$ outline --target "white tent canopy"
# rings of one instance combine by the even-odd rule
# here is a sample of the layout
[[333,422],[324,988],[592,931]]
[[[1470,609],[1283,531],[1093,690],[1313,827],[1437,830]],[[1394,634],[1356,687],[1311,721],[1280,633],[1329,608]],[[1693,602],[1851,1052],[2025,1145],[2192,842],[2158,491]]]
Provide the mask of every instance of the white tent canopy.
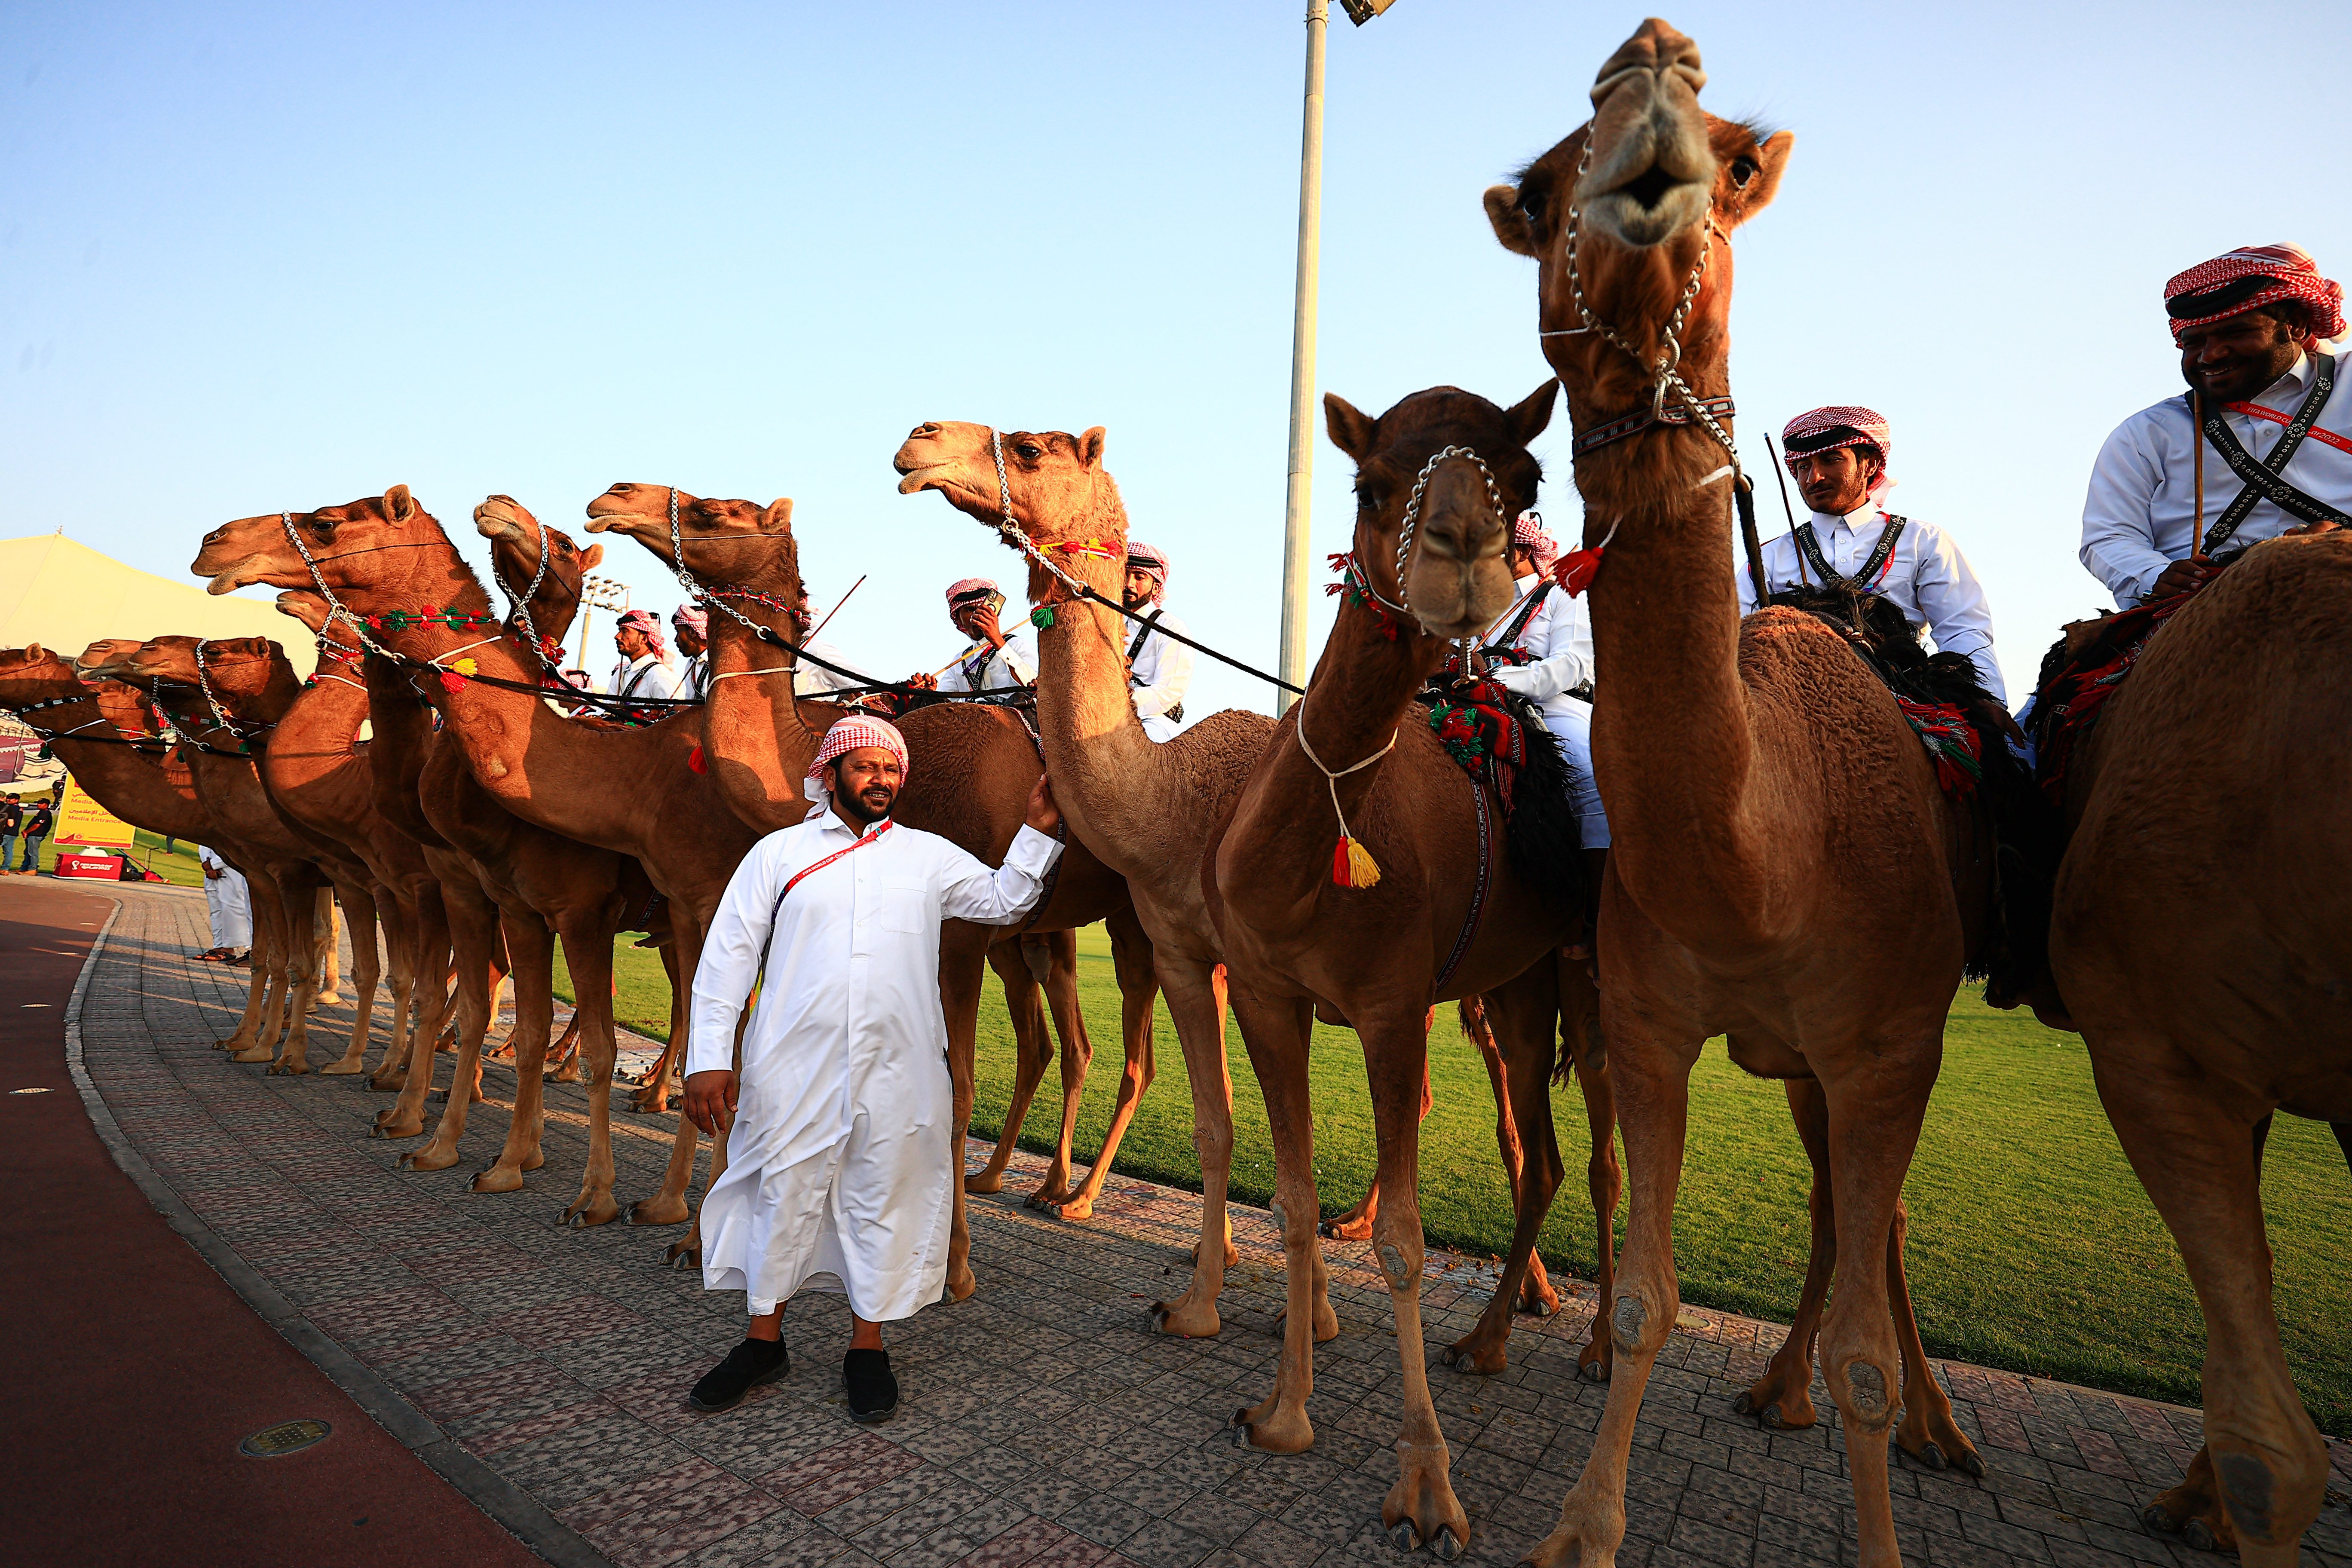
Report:
[[166,578],[126,564],[61,534],[0,540],[0,647],[19,647],[37,643],[70,659],[100,638],[150,638],[170,635],[220,638],[259,636],[278,641],[299,674],[309,675],[316,660],[312,636],[299,622],[282,615],[268,601],[236,595],[212,596],[193,582]]

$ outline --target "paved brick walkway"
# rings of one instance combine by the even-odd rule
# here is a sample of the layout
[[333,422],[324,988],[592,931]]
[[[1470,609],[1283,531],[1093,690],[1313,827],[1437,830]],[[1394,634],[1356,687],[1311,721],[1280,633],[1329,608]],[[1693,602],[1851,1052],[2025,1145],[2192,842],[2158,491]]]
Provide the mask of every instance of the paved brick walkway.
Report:
[[[1281,1285],[1278,1246],[1263,1212],[1234,1211],[1242,1265],[1229,1274],[1221,1338],[1191,1342],[1152,1333],[1144,1303],[1179,1288],[1197,1213],[1192,1195],[1118,1180],[1087,1226],[1062,1226],[1019,1207],[1042,1162],[1017,1160],[1004,1197],[972,1205],[977,1297],[892,1331],[907,1398],[893,1424],[867,1432],[845,1419],[835,1359],[847,1326],[838,1297],[810,1298],[787,1316],[796,1370],[731,1412],[704,1418],[683,1405],[684,1389],[740,1337],[740,1304],[658,1264],[669,1230],[561,1228],[584,1156],[584,1097],[577,1086],[550,1086],[545,1167],[520,1194],[475,1196],[467,1185],[502,1140],[510,1077],[493,1068],[457,1168],[420,1177],[395,1168],[404,1147],[365,1136],[381,1098],[357,1079],[269,1079],[210,1049],[242,1004],[242,980],[184,957],[202,943],[200,900],[127,889],[83,1017],[87,1065],[125,1132],[184,1200],[260,1274],[435,1423],[619,1564],[1055,1568],[1282,1568],[1401,1561],[1377,1529],[1399,1402],[1386,1294],[1356,1247],[1329,1244],[1340,1336],[1319,1353],[1313,1452],[1284,1458],[1235,1447],[1224,1422],[1271,1386]],[[1945,1369],[1958,1418],[1989,1463],[1985,1481],[1902,1468],[1894,1474],[1896,1516],[1908,1562],[2215,1568],[2216,1560],[2144,1531],[2138,1508],[2179,1476],[2200,1440],[2197,1414],[1950,1363]],[[1628,1567],[1851,1561],[1849,1496],[1832,1406],[1817,1385],[1821,1427],[1768,1434],[1727,1410],[1783,1331],[1725,1314],[1685,1311],[1651,1384],[1629,1488]],[[1548,1530],[1587,1452],[1605,1393],[1574,1375],[1592,1296],[1579,1285],[1567,1311],[1515,1333],[1508,1373],[1489,1381],[1432,1368],[1460,1495],[1475,1523],[1470,1562],[1507,1565]],[[1433,1349],[1467,1330],[1492,1287],[1492,1267],[1433,1252],[1424,1318]],[[615,1142],[623,1201],[653,1191],[668,1148],[667,1125],[620,1116]],[[2352,1515],[2339,1497],[2305,1540],[2307,1564],[2352,1568]],[[2336,1446],[2339,1491],[2352,1491],[2352,1450]]]

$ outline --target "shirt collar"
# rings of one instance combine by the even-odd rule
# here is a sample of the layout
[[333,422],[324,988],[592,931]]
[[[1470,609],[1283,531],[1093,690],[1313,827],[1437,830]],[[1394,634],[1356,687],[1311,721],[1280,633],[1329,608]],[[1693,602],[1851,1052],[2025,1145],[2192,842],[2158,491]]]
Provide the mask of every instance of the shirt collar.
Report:
[[804,820],[824,831],[838,830],[855,837],[875,831],[890,820],[886,817],[864,828],[857,827],[847,821],[833,804],[829,804]]
[[2316,367],[2310,354],[2299,349],[2296,359],[2287,371],[2256,395],[2258,401],[2277,397],[2295,402],[2308,389]]
[[1879,509],[1875,501],[1865,500],[1864,503],[1853,511],[1842,515],[1812,510],[1810,515],[1817,531],[1842,525],[1852,531],[1858,532],[1867,526],[1878,513]]

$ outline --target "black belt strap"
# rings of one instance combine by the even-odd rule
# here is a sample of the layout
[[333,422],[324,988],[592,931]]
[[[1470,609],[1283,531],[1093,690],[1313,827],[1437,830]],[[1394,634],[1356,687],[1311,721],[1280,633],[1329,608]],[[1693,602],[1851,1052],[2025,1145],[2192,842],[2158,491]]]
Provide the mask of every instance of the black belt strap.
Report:
[[1151,614],[1140,621],[1135,636],[1129,645],[1126,656],[1129,665],[1138,656],[1164,613],[1164,608],[1156,608]]
[[1826,587],[1838,589],[1857,588],[1868,591],[1891,556],[1908,521],[1895,514],[1886,514],[1886,523],[1872,553],[1858,573],[1851,579],[1831,568],[1820,545],[1813,524],[1809,521],[1795,528],[1794,538],[1804,561]]
[[2314,354],[2314,383],[2268,458],[2258,463],[2243,449],[2218,406],[2209,406],[2202,420],[2202,435],[2246,485],[2207,532],[2202,546],[2209,556],[2231,537],[2258,501],[2266,499],[2285,512],[2305,522],[2330,522],[2352,527],[2352,516],[2319,501],[2279,477],[2327,403],[2334,388],[2336,362],[2332,355]]
[[1502,631],[1484,643],[1481,651],[1489,655],[1516,647],[1528,622],[1555,584],[1549,578],[1544,578],[1528,593]]

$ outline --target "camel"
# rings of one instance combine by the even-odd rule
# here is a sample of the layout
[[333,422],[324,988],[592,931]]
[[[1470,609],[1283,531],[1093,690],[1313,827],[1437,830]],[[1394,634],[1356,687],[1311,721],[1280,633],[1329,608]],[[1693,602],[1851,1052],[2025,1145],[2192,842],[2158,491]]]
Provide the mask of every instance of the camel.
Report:
[[[1615,839],[1599,916],[1602,1013],[1627,1158],[1632,1208],[1609,1312],[1614,1375],[1591,1457],[1532,1561],[1539,1568],[1611,1563],[1623,1533],[1626,1463],[1643,1392],[1680,1305],[1671,1252],[1672,1205],[1682,1156],[1689,1068],[1708,1037],[1727,1033],[1734,1061],[1820,1102],[1815,1251],[1875,1263],[1840,1279],[1819,1331],[1827,1384],[1843,1418],[1863,1563],[1899,1563],[1888,1491],[1886,1441],[1900,1406],[1906,1433],[1949,1456],[1965,1452],[1902,1301],[1899,1192],[1940,1060],[1942,1029],[1990,886],[1990,837],[1939,793],[1935,767],[1890,694],[1821,619],[1777,606],[1740,620],[1732,578],[1727,405],[1727,328],[1732,268],[1727,235],[1770,202],[1794,141],[1704,114],[1696,97],[1705,79],[1695,44],[1654,18],[1601,68],[1591,121],[1484,199],[1490,224],[1505,247],[1538,258],[1542,346],[1567,389],[1578,432],[1597,437],[1577,464],[1589,546],[1607,549],[1591,594],[1600,668],[1593,756]],[[1811,1350],[1795,1332],[1757,1395],[1790,1400]]]
[[[299,832],[278,814],[258,777],[257,763],[246,751],[292,702],[299,685],[278,645],[261,637],[213,642],[169,636],[137,644],[112,638],[91,645],[78,663],[86,677],[121,679],[146,693],[168,714],[178,731],[199,745],[179,749],[224,852],[248,878],[259,952],[266,925],[275,1004],[263,1007],[257,1031],[231,1058],[242,1062],[269,1062],[271,1072],[308,1072],[308,1017],[322,979],[321,934],[331,940],[331,921],[320,896],[331,889],[351,911],[355,947],[373,942],[373,902],[365,865]],[[252,720],[236,724],[215,701],[210,676],[219,668],[257,667],[266,671],[267,689]],[[282,1021],[283,1041],[273,1052],[272,1042]]]
[[[691,973],[709,920],[731,872],[755,837],[734,818],[709,776],[689,765],[701,739],[701,716],[691,712],[641,728],[623,728],[564,718],[534,693],[542,671],[537,658],[501,633],[484,591],[434,518],[397,484],[383,495],[308,512],[268,514],[236,520],[208,533],[193,568],[218,595],[253,583],[319,591],[370,622],[370,640],[415,669],[469,772],[495,802],[515,817],[563,837],[635,858],[668,906],[681,973]],[[661,1193],[631,1207],[636,1224],[677,1224],[689,1217],[683,1195],[691,1173],[692,1145],[682,1138],[684,1160],[674,1157]],[[467,679],[476,673],[522,688],[515,690]]]
[[[999,1191],[1028,1105],[1053,1050],[1036,997],[1042,982],[1064,1045],[1063,1115],[1056,1153],[1030,1205],[1072,1221],[1088,1218],[1151,1074],[1153,979],[1149,940],[1134,918],[1124,882],[1073,838],[1038,909],[1011,928],[947,922],[941,936],[941,985],[956,1089],[957,1148],[970,1120],[983,958],[1002,977],[1016,1034],[1020,1071],[1003,1127],[989,1165],[963,1180],[963,1192]],[[632,536],[674,570],[669,506],[675,495],[685,569],[720,603],[710,617],[713,684],[706,716],[709,764],[741,819],[763,834],[799,820],[809,804],[799,787],[824,732],[842,709],[792,697],[791,676],[798,631],[788,610],[803,597],[788,500],[761,508],[746,501],[703,500],[663,487],[622,483],[590,503],[591,528]],[[940,834],[992,863],[1003,859],[1044,762],[1019,717],[1002,708],[944,702],[915,709],[899,719],[915,763],[894,815],[902,823]],[[1072,1189],[1072,1139],[1091,1049],[1076,1001],[1074,931],[1107,920],[1121,990],[1126,1062],[1106,1139],[1084,1183]],[[950,1294],[960,1300],[971,1290],[963,1193],[957,1194],[950,1249]],[[1046,973],[1032,974],[1028,957],[1041,936],[1052,942]],[[730,607],[778,641],[758,637],[727,612]]]
[[[2340,530],[2258,542],[2170,616],[2075,747],[2063,781],[2070,835],[2056,887],[2050,963],[2066,1012],[2085,1040],[2100,1097],[2130,1163],[2179,1247],[2209,1331],[2202,1381],[2205,1443],[2185,1479],[2146,1510],[2150,1527],[2237,1552],[2249,1568],[2285,1568],[2322,1506],[2330,1467],[2326,1449],[2291,1379],[2277,1329],[2259,1181],[2263,1138],[2274,1111],[2330,1121],[2352,1157],[2352,839],[2338,809],[2352,778],[2339,738],[2352,714],[2352,534]],[[2198,959],[2182,963],[2184,935]]]
[[[1272,730],[1271,719],[1236,710],[1208,716],[1162,744],[1146,738],[1127,692],[1123,634],[1097,605],[1055,605],[1041,631],[1038,715],[1047,771],[1072,836],[1125,879],[1181,1047],[1193,1097],[1194,1141],[1202,1173],[1203,1205],[1191,1281],[1183,1295],[1151,1306],[1162,1331],[1196,1337],[1219,1332],[1218,1295],[1234,1251],[1225,1209],[1233,1147],[1231,1084],[1225,1052],[1226,977],[1220,937],[1202,882],[1202,858]],[[901,495],[933,490],[1020,549],[1050,518],[1055,540],[1095,541],[1066,559],[1101,574],[1110,566],[1108,539],[1125,539],[1127,519],[1116,488],[1100,466],[1103,434],[1003,432],[1001,447],[1004,482],[1019,485],[1004,515],[996,431],[970,424],[931,422],[916,426],[893,458]],[[1305,1316],[1318,1341],[1339,1332],[1318,1252]],[[1032,563],[1031,600],[1042,599],[1056,581]]]

